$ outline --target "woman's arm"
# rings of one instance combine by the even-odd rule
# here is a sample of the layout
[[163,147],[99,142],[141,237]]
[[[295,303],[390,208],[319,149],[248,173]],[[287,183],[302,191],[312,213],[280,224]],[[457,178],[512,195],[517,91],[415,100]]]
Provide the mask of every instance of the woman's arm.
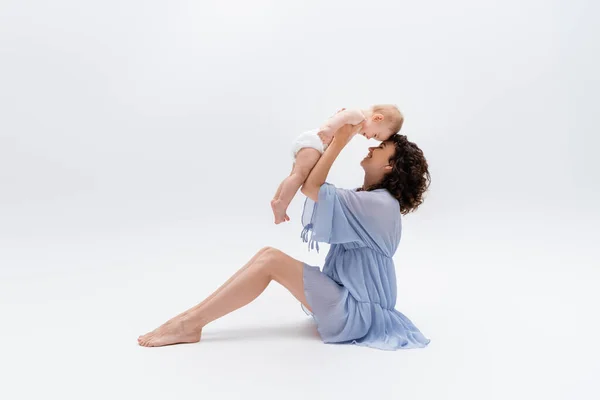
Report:
[[344,125],[336,132],[332,141],[311,171],[304,183],[301,189],[302,193],[316,202],[318,199],[318,194],[321,186],[325,182],[331,167],[333,163],[342,150],[356,132],[356,127],[349,125]]
[[329,137],[333,136],[336,131],[343,126],[347,124],[354,125],[359,124],[365,120],[364,114],[358,109],[354,109],[346,110],[344,109],[337,113],[333,116],[329,118],[326,122],[319,130],[319,134]]

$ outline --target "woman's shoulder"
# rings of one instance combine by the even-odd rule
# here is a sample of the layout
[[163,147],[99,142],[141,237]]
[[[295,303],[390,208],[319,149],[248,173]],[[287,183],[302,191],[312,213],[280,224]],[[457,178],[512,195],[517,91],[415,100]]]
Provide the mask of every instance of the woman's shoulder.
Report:
[[397,201],[391,194],[388,190],[384,188],[380,188],[371,190],[364,190],[360,187],[349,189],[343,189],[356,193],[357,196],[371,197],[376,198],[381,198],[381,199]]
[[371,209],[377,209],[381,211],[399,212],[399,203],[397,199],[391,195],[387,189],[383,188],[366,191],[359,188],[346,189],[342,188],[336,188],[337,193],[348,202],[362,205]]
[[364,190],[360,187],[345,188],[339,187],[327,182],[323,184],[326,190],[335,192],[345,198],[359,201],[363,200],[366,201],[372,201],[397,206],[399,201],[394,197],[391,194],[386,188],[380,188],[372,190]]

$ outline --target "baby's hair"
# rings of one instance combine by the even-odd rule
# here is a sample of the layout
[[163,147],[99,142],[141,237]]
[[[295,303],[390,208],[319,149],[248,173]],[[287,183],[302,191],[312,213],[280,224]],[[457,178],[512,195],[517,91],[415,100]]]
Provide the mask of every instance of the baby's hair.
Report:
[[382,114],[389,125],[391,132],[391,134],[395,134],[399,132],[403,125],[404,117],[396,105],[390,104],[382,104],[378,105],[374,105],[372,108],[372,112]]

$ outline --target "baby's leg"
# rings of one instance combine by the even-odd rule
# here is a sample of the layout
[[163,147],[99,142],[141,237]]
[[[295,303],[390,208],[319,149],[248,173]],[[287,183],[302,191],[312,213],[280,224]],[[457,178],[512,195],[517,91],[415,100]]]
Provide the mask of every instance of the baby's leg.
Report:
[[[279,199],[280,194],[285,180],[280,183],[276,192],[273,198],[270,203],[274,214],[275,219],[275,223],[279,223],[279,218],[277,217],[278,213],[276,213],[276,209],[275,204],[280,204]],[[289,217],[286,212],[283,218],[284,221],[289,221]]]
[[275,223],[278,224],[285,220],[286,211],[293,198],[304,182],[312,169],[320,158],[321,154],[318,150],[311,148],[304,148],[297,152],[295,163],[291,174],[280,184],[279,197],[272,202],[272,206],[275,218]]
[[[273,206],[277,201],[279,198],[283,185],[283,180],[279,185],[273,198],[271,201],[271,206],[273,209]],[[284,221],[289,221],[290,219],[286,212],[284,217]],[[289,175],[292,175],[294,166],[293,164],[292,169]]]
[[[282,181],[278,187],[274,196],[272,200],[274,201],[279,199],[283,184],[284,181]],[[295,163],[292,167],[292,169],[289,174],[289,176],[293,175]]]

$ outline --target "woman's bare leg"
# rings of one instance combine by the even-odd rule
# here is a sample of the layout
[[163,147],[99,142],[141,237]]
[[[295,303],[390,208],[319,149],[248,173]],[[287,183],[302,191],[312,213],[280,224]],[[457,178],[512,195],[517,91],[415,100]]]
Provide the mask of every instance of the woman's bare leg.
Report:
[[209,296],[200,303],[194,307],[174,317],[170,320],[166,322],[169,323],[177,319],[181,318],[185,316],[195,309],[203,305],[210,300],[216,295],[224,288],[227,286],[234,280],[247,268],[254,262],[256,261],[258,257],[264,253],[268,248],[263,248],[258,252],[241,268],[223,284]]
[[276,224],[278,224],[285,221],[286,212],[287,208],[298,191],[319,159],[321,154],[318,150],[311,148],[304,148],[297,152],[292,174],[284,179],[280,186],[279,193],[279,197],[271,202]]
[[138,338],[139,345],[151,347],[180,343],[196,342],[200,340],[202,328],[209,323],[249,303],[261,294],[273,279],[285,287],[303,304],[310,310],[304,294],[303,275],[303,263],[278,250],[271,248],[264,248],[254,258],[225,284],[203,302],[167,322],[156,330]]

